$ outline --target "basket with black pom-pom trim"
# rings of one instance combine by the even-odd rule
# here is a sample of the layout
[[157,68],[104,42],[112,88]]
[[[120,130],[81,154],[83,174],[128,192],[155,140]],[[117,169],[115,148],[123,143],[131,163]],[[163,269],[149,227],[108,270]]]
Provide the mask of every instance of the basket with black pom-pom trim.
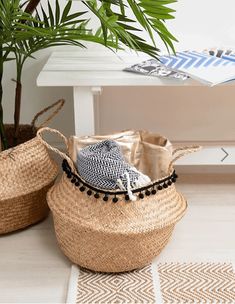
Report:
[[162,250],[168,242],[175,225],[183,216],[187,207],[187,203],[184,197],[176,190],[175,183],[178,177],[173,167],[173,163],[182,156],[198,150],[198,146],[179,148],[174,150],[172,154],[172,160],[169,166],[169,174],[163,178],[159,179],[144,187],[131,190],[137,196],[137,200],[131,202],[127,191],[98,189],[88,184],[79,174],[70,156],[49,145],[42,137],[43,132],[54,133],[61,136],[68,150],[68,139],[58,131],[50,128],[44,128],[38,131],[38,136],[42,143],[63,158],[62,167],[64,172],[59,182],[50,189],[47,195],[47,200],[53,215],[56,235],[60,247],[66,256],[74,263],[94,271],[105,272],[123,272],[143,267],[151,262]]

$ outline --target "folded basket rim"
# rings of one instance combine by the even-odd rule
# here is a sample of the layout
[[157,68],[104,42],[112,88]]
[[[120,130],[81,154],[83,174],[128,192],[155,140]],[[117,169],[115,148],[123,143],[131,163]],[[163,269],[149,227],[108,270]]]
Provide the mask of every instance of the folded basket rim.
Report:
[[[108,217],[108,215],[116,212],[118,207],[120,212],[130,212],[126,209],[136,208],[138,213],[137,217],[141,217],[141,213],[147,211],[141,207],[143,203],[148,204],[150,208],[148,213],[152,215],[152,204],[161,204],[161,197],[158,201],[158,193],[154,197],[145,197],[144,200],[139,200],[135,202],[126,202],[122,200],[117,204],[115,204],[111,201],[107,202],[103,202],[101,198],[99,199],[92,198],[81,192],[69,181],[64,173],[59,183],[57,183],[47,192],[47,201],[53,215],[71,223],[74,227],[79,226],[99,232],[103,232],[112,234],[135,235],[146,231],[146,226],[141,227],[135,232],[131,229],[125,229],[127,230],[120,229],[121,226],[112,229],[112,227],[102,226],[102,222],[106,220],[97,213],[97,208]],[[177,200],[174,204],[175,211],[172,212],[171,207],[167,208],[167,212],[171,211],[171,219],[167,215],[164,220],[158,221],[157,217],[154,216],[152,224],[148,224],[148,233],[155,230],[164,228],[177,223],[184,215],[188,206],[187,201],[181,193],[177,191],[174,185],[170,186],[170,187],[159,192],[162,197],[166,196],[166,200],[169,204],[172,201],[167,191],[172,191]],[[79,204],[83,204],[80,208],[84,210],[88,205],[92,210],[95,206],[97,216],[100,225],[93,223],[94,218],[87,220],[82,214],[79,218],[79,211],[76,215],[76,211]],[[62,197],[63,204],[56,199],[64,195],[66,195],[66,204],[65,204]],[[86,201],[85,205],[81,201],[82,199]],[[153,207],[156,211],[159,208]],[[123,227],[125,226],[125,222],[123,222]],[[107,211],[107,203],[109,207]],[[60,191],[66,191],[63,193]],[[167,193],[164,194],[165,190]]]
[[[134,236],[140,234],[149,233],[153,232],[157,230],[161,230],[169,226],[174,225],[182,219],[186,212],[188,205],[187,201],[183,198],[185,205],[184,209],[183,210],[180,215],[173,220],[168,222],[163,225],[161,225],[151,226],[150,229],[146,230],[146,229],[136,231],[132,230],[122,231],[118,230],[114,230],[107,232],[107,230],[101,229],[95,229],[86,224],[85,226],[82,222],[79,222],[79,226],[85,228],[85,229],[89,229],[93,231],[112,235],[123,235]],[[63,215],[50,206],[52,205],[48,202],[48,200],[51,189],[50,189],[47,194],[47,200],[50,210],[52,211],[53,217],[55,216],[63,219],[63,221],[67,220],[67,221],[71,223],[71,224],[78,225],[78,222],[76,222],[72,219],[63,214]],[[180,193],[181,197],[184,197],[181,195]]]
[[[94,187],[84,180],[77,170],[76,169],[76,174],[69,164],[65,158],[62,163],[62,168],[66,175],[69,180],[76,185],[76,183],[80,183],[91,190],[96,192],[99,193],[110,195],[119,195],[126,194],[129,192],[126,190],[119,190],[121,189],[114,190],[110,190]],[[152,181],[148,185],[141,187],[133,188],[131,189],[132,193],[136,193],[148,190],[156,186],[161,185],[166,185],[164,186],[166,187],[162,186],[162,188],[167,188],[169,186],[173,183],[175,183],[178,176],[176,173],[175,169],[172,168],[172,169],[167,176],[163,177],[163,178]]]

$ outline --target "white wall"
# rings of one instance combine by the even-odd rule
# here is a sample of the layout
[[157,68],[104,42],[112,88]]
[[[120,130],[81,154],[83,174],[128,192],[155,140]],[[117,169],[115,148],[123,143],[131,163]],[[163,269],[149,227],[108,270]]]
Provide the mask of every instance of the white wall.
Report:
[[[147,91],[140,88],[108,88],[104,90],[100,102],[100,132],[104,133],[127,128],[146,128],[161,132],[173,140],[180,141],[189,140],[193,141],[200,140],[213,140],[224,141],[235,140],[235,122],[234,118],[235,108],[235,87],[204,88],[200,87],[188,88],[152,88]],[[226,0],[222,1],[216,0],[180,0],[173,6],[177,9],[176,19],[168,23],[172,31],[178,38],[180,42],[176,45],[176,49],[203,49],[209,47],[220,46],[231,47],[235,46],[235,21],[234,17],[235,5],[234,0]],[[52,50],[46,50],[36,55],[37,60],[29,60],[25,67],[23,81],[24,86],[23,93],[22,122],[29,122],[35,113],[45,106],[62,97],[66,99],[67,103],[63,113],[54,120],[52,126],[59,129],[67,135],[74,133],[72,94],[71,88],[36,88],[36,78]],[[14,84],[11,80],[15,75],[13,63],[7,63],[4,81],[4,102],[5,122],[13,121]],[[94,19],[92,24],[97,24]]]

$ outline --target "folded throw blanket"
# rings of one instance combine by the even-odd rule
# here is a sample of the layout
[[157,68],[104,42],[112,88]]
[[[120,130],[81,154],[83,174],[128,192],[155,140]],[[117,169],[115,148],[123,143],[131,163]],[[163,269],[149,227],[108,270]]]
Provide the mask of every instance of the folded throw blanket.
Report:
[[145,175],[140,172],[134,167],[128,164],[125,160],[123,156],[119,145],[115,141],[111,140],[105,140],[81,149],[78,153],[77,158],[77,168],[80,175],[86,182],[95,187],[102,189],[113,190],[118,189],[123,190],[127,190],[131,200],[135,200],[137,198],[132,194],[131,189],[140,187],[148,185],[151,181],[149,177]]

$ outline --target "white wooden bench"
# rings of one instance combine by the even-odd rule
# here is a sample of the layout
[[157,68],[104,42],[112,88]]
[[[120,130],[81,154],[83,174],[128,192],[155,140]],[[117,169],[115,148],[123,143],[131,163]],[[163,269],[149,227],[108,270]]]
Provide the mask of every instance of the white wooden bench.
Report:
[[[53,52],[37,78],[37,85],[44,87],[73,87],[74,102],[75,130],[76,135],[88,135],[95,134],[94,107],[94,95],[102,93],[102,87],[113,86],[141,86],[145,87],[154,86],[201,86],[201,84],[193,80],[181,81],[170,79],[146,76],[122,71],[125,67],[141,61],[149,57],[145,56],[127,55],[125,52],[118,56],[110,51],[90,51],[86,50],[84,51]],[[235,165],[235,146],[227,145],[225,143],[221,146],[216,143],[206,147],[201,151],[178,161],[177,164],[188,165]]]

